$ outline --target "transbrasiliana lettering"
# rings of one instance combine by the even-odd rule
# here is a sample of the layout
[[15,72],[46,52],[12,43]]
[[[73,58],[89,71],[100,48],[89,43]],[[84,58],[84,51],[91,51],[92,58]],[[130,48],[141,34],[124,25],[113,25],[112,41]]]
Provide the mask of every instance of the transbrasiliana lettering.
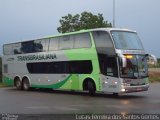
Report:
[[39,55],[33,55],[21,56],[17,56],[19,62],[20,61],[27,61],[40,60],[45,60],[56,59],[57,58],[56,54],[43,54]]

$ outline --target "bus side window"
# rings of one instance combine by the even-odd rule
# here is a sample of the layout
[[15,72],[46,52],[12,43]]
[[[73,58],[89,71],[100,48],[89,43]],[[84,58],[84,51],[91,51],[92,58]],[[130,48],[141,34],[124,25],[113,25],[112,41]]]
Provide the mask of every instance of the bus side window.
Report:
[[83,34],[78,34],[74,35],[75,42],[74,43],[74,48],[87,48],[91,47],[91,41],[89,33],[81,33]]
[[118,75],[118,71],[116,57],[113,57],[107,56],[103,54],[99,54],[99,58],[100,70],[102,74],[110,76],[117,77]]
[[49,39],[45,38],[46,39],[35,40],[34,43],[34,48],[33,52],[44,52],[48,51],[49,41]]
[[118,66],[117,68],[117,62],[116,57],[107,57],[107,63],[106,61],[107,67],[106,65],[107,69],[107,75],[115,77],[119,76],[118,75],[118,68],[117,70]]
[[66,35],[68,36],[59,37],[59,50],[72,49],[73,49],[74,40],[72,35]]
[[23,53],[32,53],[34,50],[34,41],[28,41],[26,42],[22,42],[21,51]]
[[3,54],[6,55],[10,55],[14,54],[13,51],[12,44],[6,44],[8,45],[4,45],[3,48]]
[[41,43],[41,40],[38,44],[38,42],[33,44],[35,45],[34,46],[35,52],[42,52],[43,51],[43,47]]
[[58,49],[58,39],[60,38],[56,37],[54,38],[50,38],[49,47],[49,51],[59,50]]
[[93,70],[92,63],[90,60],[84,60],[80,61],[68,61],[52,62],[45,62],[31,63],[27,63],[27,66],[29,73],[37,74],[41,73],[44,74],[42,73],[46,74],[44,73],[53,74],[90,74],[92,71]]
[[12,43],[13,53],[16,54],[21,54],[21,49],[20,51],[21,47],[21,43],[14,43],[13,45]]
[[109,56],[111,56],[115,55],[115,52],[113,43],[111,38],[109,34],[105,31],[94,31],[96,32],[92,32],[93,38],[94,38],[96,47],[98,54],[105,54]]
[[91,74],[93,69],[92,64],[93,63],[89,60],[84,60],[82,61],[71,61],[67,62],[69,63],[69,72],[73,74]]

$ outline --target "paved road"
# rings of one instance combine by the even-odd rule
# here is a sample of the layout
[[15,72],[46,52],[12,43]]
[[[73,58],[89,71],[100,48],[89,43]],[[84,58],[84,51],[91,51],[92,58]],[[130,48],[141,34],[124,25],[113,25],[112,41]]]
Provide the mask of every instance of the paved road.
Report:
[[57,91],[37,90],[31,91],[25,92],[27,91],[19,91],[15,89],[11,88],[0,88],[0,113],[21,114],[58,114],[56,113],[61,114],[66,113],[64,114],[72,113],[76,114],[76,113],[80,114],[87,113],[97,113],[95,114],[102,113],[117,113],[121,114],[136,113],[150,113],[154,114],[156,113],[160,113],[160,84],[155,84],[155,83],[150,85],[150,88],[148,92],[135,93],[124,95],[117,98],[110,95],[97,94],[95,97],[91,97],[84,93],[61,92]]

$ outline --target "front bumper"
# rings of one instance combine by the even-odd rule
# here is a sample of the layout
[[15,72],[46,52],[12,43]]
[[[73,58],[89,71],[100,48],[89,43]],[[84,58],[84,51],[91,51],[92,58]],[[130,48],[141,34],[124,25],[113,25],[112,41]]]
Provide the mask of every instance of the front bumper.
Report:
[[149,84],[145,85],[137,86],[123,86],[123,90],[122,93],[127,93],[136,92],[147,91],[149,87]]

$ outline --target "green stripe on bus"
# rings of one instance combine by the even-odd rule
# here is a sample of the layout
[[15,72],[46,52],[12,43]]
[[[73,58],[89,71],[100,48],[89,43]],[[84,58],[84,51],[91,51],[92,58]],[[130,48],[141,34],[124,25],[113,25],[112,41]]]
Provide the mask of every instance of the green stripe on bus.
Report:
[[3,83],[9,86],[13,86],[14,84],[14,80],[8,77],[4,76],[3,77]]
[[69,75],[66,79],[62,80],[62,81],[55,84],[47,85],[38,85],[32,84],[31,87],[44,88],[49,88],[58,89],[64,85],[70,78],[72,75]]

